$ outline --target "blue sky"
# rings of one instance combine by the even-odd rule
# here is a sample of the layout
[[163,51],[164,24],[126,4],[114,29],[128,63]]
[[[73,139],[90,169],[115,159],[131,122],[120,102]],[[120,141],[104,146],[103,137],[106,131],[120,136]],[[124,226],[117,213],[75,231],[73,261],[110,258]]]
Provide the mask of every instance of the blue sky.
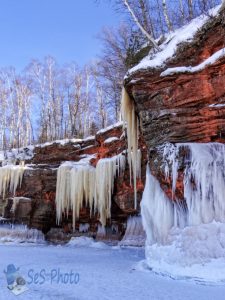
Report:
[[95,37],[103,26],[116,26],[120,18],[113,10],[108,1],[104,0],[100,0],[100,4],[96,4],[94,0],[0,0],[0,67],[15,66],[17,70],[22,70],[30,60],[32,58],[42,59],[45,55],[51,55],[56,58],[60,64],[75,61],[82,65],[92,60],[99,52],[101,47],[98,40]]

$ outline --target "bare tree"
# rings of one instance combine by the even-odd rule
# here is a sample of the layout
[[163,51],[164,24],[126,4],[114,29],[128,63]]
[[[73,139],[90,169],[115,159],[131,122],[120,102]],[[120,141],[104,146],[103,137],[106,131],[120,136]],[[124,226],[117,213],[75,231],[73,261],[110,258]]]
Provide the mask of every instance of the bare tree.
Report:
[[188,0],[188,4],[189,18],[192,19],[193,19],[193,0]]
[[98,106],[98,116],[100,128],[103,128],[107,126],[107,97],[106,92],[105,94],[102,84],[101,86],[100,77],[97,75],[99,74],[98,70],[98,66],[97,64],[92,66],[92,72],[95,84],[96,96],[96,98]]
[[172,24],[170,20],[169,13],[168,15],[168,10],[166,2],[166,0],[162,0],[163,10],[163,12],[167,26],[168,30],[171,31],[173,30]]
[[116,30],[112,28],[104,28],[99,36],[99,40],[102,42],[103,48],[102,54],[99,58],[98,66],[94,69],[97,69],[98,75],[101,79],[102,85],[107,98],[109,99],[110,105],[113,112],[113,120],[118,122],[119,116],[120,104],[121,92],[123,83],[123,79],[128,69],[127,62],[127,54],[129,50],[130,44],[131,31],[125,24],[121,24]]
[[[144,36],[145,36],[148,41],[155,49],[159,50],[159,48],[154,38],[154,35],[143,26],[141,20],[140,22],[134,10],[132,7],[131,3],[127,0],[123,0],[124,7],[126,8],[129,13],[135,24],[139,29]],[[141,9],[143,14],[142,15],[146,16],[145,11],[145,9],[144,0],[139,0],[139,6]],[[146,17],[142,22],[146,24]],[[136,3],[134,3],[136,1],[133,1],[134,8]],[[119,0],[119,4],[120,6],[120,2]]]

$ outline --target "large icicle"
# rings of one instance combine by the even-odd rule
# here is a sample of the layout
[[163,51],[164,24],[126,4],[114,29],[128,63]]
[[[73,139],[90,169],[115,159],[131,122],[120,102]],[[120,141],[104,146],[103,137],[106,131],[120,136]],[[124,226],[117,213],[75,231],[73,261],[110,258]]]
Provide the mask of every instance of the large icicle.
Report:
[[170,230],[174,224],[174,206],[162,190],[159,183],[155,177],[151,174],[150,170],[149,165],[147,165],[146,176],[146,182],[141,203],[141,213],[143,222],[143,226],[146,232],[147,236],[147,244],[150,245],[156,242],[162,244],[166,243],[167,237]]
[[[186,167],[184,182],[184,196],[186,200],[188,209],[188,225],[198,225],[202,223],[209,223],[214,220],[220,222],[225,222],[225,203],[224,199],[225,191],[225,145],[217,143],[201,144],[187,144],[190,151],[190,158],[191,164]],[[177,146],[179,147],[183,146],[182,144]]]
[[218,143],[210,143],[206,144],[196,143],[188,143],[186,144],[167,145],[167,149],[164,153],[164,160],[169,162],[171,165],[172,189],[174,195],[176,184],[179,164],[178,159],[179,152],[181,148],[186,148],[189,155],[186,159],[186,168],[184,174],[184,196],[187,206],[187,225],[198,225],[202,223],[209,223],[213,221],[225,222],[225,203],[224,199],[225,185],[225,145]]
[[7,165],[0,168],[0,195],[2,195],[4,199],[7,191],[8,191],[14,195],[16,195],[15,194],[17,187],[21,185],[24,171],[24,166],[22,165],[14,166],[16,165]]
[[57,173],[56,198],[55,200],[56,204],[56,215],[57,223],[59,223],[61,219],[62,213],[66,211],[68,215],[68,211],[70,207],[70,171],[72,167],[73,166],[69,163],[65,163],[59,167]]
[[105,226],[107,218],[110,218],[111,214],[111,198],[113,193],[114,185],[114,179],[119,173],[125,169],[125,155],[119,155],[111,158],[107,158],[99,160],[96,167],[96,185],[95,206],[95,210],[99,211],[100,217],[100,221],[104,227]]
[[94,211],[100,214],[100,221],[104,227],[107,219],[111,217],[111,199],[114,187],[114,183],[115,177],[120,175],[124,171],[126,163],[125,155],[122,153],[111,158],[100,159],[97,164],[96,169],[89,164],[89,159],[85,158],[78,162],[67,162],[61,165],[58,170],[57,177],[56,199],[57,223],[61,222],[62,213],[66,212],[68,216],[69,209],[72,209],[73,221],[73,227],[75,230],[75,221],[79,216],[80,210],[84,204],[90,208],[90,212],[91,214],[94,207]]
[[138,150],[138,119],[135,113],[135,104],[130,98],[124,87],[122,91],[121,109],[121,113],[123,120],[126,125],[127,130],[128,150],[128,161],[130,169],[130,181],[133,175],[134,195],[135,199],[134,204],[135,210],[137,207],[137,192],[136,183],[137,175],[139,175],[138,168],[137,170]]
[[73,228],[75,228],[75,222],[76,218],[79,218],[80,209],[83,207],[83,203],[84,199],[86,202],[86,206],[88,203],[91,210],[92,206],[92,205],[95,193],[95,170],[92,166],[88,165],[79,165],[79,164],[74,167],[73,167],[70,172],[70,193],[71,203],[73,214]]
[[68,215],[69,210],[72,209],[73,219],[73,227],[75,230],[75,221],[79,216],[80,208],[83,207],[83,201],[85,200],[86,204],[92,209],[93,200],[95,196],[95,168],[90,165],[88,160],[86,158],[76,162],[67,162],[61,165],[58,170],[57,175],[56,200],[57,223],[60,223],[63,211]]

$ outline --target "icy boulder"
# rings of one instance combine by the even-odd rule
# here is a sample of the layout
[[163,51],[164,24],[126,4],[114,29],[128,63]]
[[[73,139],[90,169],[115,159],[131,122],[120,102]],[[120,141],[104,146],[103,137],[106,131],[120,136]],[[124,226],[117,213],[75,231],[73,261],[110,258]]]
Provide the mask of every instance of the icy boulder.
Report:
[[104,243],[102,242],[97,242],[92,238],[81,236],[83,237],[75,237],[71,238],[71,239],[67,244],[67,246],[72,247],[89,247],[94,248],[105,249],[109,247]]
[[5,243],[36,243],[40,244],[45,243],[45,239],[44,234],[40,231],[36,229],[30,229],[26,226],[22,225],[2,224],[0,227],[0,244]]
[[143,228],[142,221],[140,216],[132,216],[134,217],[130,217],[127,222],[127,226],[125,234],[123,238],[119,244],[122,246],[134,246],[141,247],[145,245],[146,236],[145,232]]

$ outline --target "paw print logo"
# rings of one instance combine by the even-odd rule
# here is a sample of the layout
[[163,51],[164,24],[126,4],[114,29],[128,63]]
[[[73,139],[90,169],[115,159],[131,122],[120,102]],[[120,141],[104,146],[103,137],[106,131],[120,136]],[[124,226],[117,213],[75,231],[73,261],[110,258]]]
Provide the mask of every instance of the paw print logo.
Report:
[[14,264],[9,264],[4,272],[6,277],[7,283],[7,287],[16,295],[18,295],[29,289],[26,286],[26,282],[24,278],[19,274],[19,268],[16,268]]

